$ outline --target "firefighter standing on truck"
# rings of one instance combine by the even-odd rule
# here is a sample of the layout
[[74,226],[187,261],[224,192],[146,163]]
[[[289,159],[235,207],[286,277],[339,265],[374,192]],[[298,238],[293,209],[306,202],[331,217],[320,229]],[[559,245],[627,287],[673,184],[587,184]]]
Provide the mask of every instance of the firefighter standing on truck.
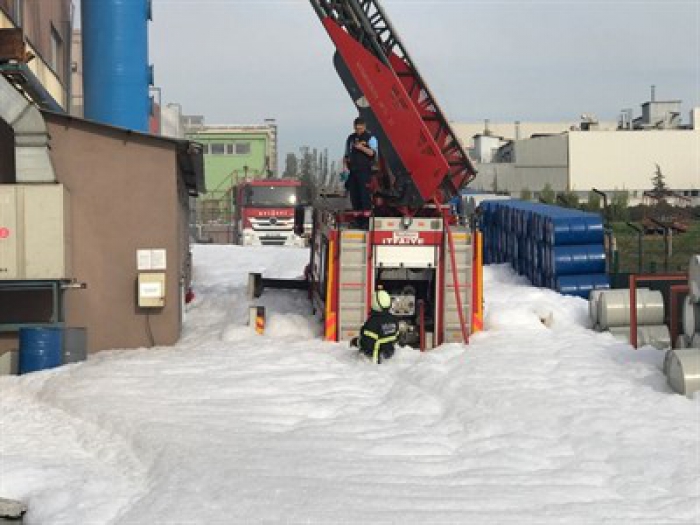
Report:
[[[345,155],[343,160],[345,183],[346,188],[349,192],[353,210],[358,211],[370,211],[372,206],[369,184],[370,185],[373,169],[377,159],[378,145],[377,139],[367,130],[365,120],[359,117],[354,122],[354,128],[355,132],[348,137],[345,146]],[[369,222],[366,217],[356,221],[356,226],[366,228]]]
[[379,364],[384,359],[388,359],[393,356],[399,333],[398,321],[394,315],[390,313],[391,303],[391,296],[385,291],[380,289],[375,292],[372,299],[372,312],[361,329],[358,344],[361,352],[371,358],[373,362]]

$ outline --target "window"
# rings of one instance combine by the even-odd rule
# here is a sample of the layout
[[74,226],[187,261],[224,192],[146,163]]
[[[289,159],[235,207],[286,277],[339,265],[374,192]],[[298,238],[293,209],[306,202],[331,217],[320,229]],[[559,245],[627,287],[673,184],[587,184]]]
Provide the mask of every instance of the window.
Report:
[[225,154],[225,144],[219,143],[212,143],[214,144],[210,144],[210,153],[216,155],[221,155]]
[[234,144],[227,144],[226,147],[226,154],[229,155],[233,155],[234,153]]
[[250,155],[251,153],[251,144],[250,142],[247,142],[243,143],[235,143],[235,154],[238,155]]
[[205,154],[209,154],[210,151],[209,144],[202,144],[202,153]]
[[691,195],[692,197],[696,197],[700,196],[700,190],[693,190],[691,191]]
[[60,35],[53,25],[51,27],[51,47],[50,66],[54,72],[58,72],[60,66],[63,43]]

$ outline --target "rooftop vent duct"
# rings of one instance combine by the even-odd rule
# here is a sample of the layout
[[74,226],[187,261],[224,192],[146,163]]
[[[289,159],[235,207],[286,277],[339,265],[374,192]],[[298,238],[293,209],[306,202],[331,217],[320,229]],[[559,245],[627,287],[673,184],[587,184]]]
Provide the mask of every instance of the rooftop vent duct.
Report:
[[49,138],[45,122],[38,108],[28,100],[8,82],[6,78],[0,75],[0,118],[13,128],[15,139],[15,151],[16,183],[28,183],[35,182],[48,183],[57,182],[48,150],[48,144]]

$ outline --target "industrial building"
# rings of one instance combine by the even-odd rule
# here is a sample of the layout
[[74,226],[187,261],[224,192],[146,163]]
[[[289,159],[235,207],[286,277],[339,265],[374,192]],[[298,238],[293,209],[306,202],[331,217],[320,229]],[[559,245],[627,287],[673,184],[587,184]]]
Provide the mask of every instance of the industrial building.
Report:
[[[593,188],[607,192],[627,191],[631,205],[641,202],[645,191],[652,189],[651,179],[659,168],[663,174],[668,187],[684,197],[689,205],[700,205],[700,108],[692,109],[687,125],[680,118],[680,101],[652,101],[643,104],[641,117],[623,119],[613,128],[609,124],[588,120],[556,133],[543,133],[540,128],[537,133],[518,139],[498,135],[489,129],[475,134],[470,152],[476,161],[479,174],[473,185],[473,189],[506,192],[518,197],[523,192],[530,192],[535,199],[547,184],[557,193],[574,192],[584,201]],[[505,133],[509,130],[506,126],[494,128]]]
[[71,78],[71,39],[73,7],[71,0],[34,1],[8,0],[0,0],[0,72],[6,75],[12,75],[24,84],[27,90],[46,107],[58,111],[67,110],[70,104]]
[[274,121],[268,121],[259,125],[206,125],[203,117],[187,116],[185,120],[186,138],[201,143],[204,149],[207,184],[209,191],[218,191],[236,183],[238,179],[271,177],[278,171],[277,135],[277,127]]
[[[149,118],[146,40],[142,39],[136,76],[124,75],[123,62],[133,61],[134,49],[121,56],[112,49],[85,53],[85,68],[73,68],[73,81],[70,74],[70,1],[62,2],[0,2],[0,23],[5,30],[0,31],[0,286],[0,368],[7,372],[19,346],[18,332],[21,328],[76,327],[86,328],[88,352],[114,348],[133,348],[175,343],[180,336],[191,273],[189,222],[191,199],[204,191],[203,158],[201,147],[191,141],[147,134]],[[84,28],[82,48],[84,52],[103,29],[100,24],[124,17],[133,22],[135,8],[142,24],[130,24],[130,31],[145,35],[147,22],[146,1],[125,4],[83,0]],[[78,35],[74,35],[74,49],[80,48]],[[84,113],[89,120],[68,113]],[[120,82],[132,89],[119,90]],[[84,75],[85,86],[76,86]]]
[[207,193],[198,200],[196,218],[197,238],[206,242],[227,243],[234,242],[232,229],[234,190],[239,181],[278,176],[278,157],[277,126],[274,120],[266,120],[264,124],[254,125],[206,125],[203,116],[187,115],[183,119],[186,138],[202,145],[204,154],[204,161]]
[[[481,122],[451,122],[451,125],[463,146],[469,150],[471,155],[475,157],[473,149],[476,145],[476,136],[499,137],[506,141],[524,140],[534,135],[553,134],[558,134],[574,130],[580,129],[582,121],[543,122],[525,121],[501,122],[493,122],[488,118]],[[600,121],[596,120],[594,128],[600,130],[617,130],[618,123],[614,121]]]

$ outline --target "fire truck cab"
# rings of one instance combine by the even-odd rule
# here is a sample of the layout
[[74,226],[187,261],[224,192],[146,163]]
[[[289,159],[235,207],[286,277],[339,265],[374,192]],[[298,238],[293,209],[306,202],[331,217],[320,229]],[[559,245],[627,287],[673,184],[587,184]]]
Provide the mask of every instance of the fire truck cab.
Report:
[[302,235],[297,235],[294,230],[294,221],[295,209],[299,206],[307,206],[309,202],[308,190],[298,179],[268,179],[252,180],[240,183],[236,188],[235,209],[235,243],[247,246],[305,246],[307,241]]

